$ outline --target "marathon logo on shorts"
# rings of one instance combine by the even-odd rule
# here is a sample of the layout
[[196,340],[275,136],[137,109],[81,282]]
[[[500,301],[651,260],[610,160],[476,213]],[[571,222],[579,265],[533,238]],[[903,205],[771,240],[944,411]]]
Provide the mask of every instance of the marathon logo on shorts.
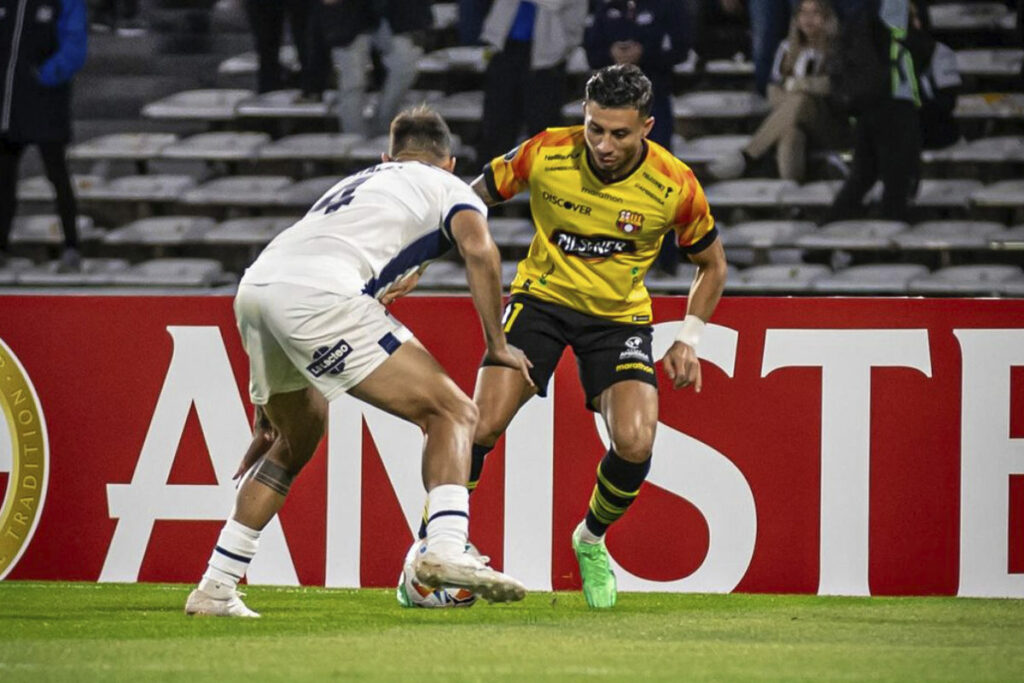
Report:
[[568,255],[584,258],[604,258],[618,254],[636,252],[636,246],[633,241],[604,237],[589,237],[558,230],[552,234],[552,242]]
[[616,365],[615,370],[617,372],[640,371],[649,374],[654,374],[654,370],[646,364],[639,362],[630,362]]
[[313,353],[313,362],[306,367],[307,371],[314,377],[318,378],[325,374],[338,375],[344,370],[345,365],[344,360],[351,352],[352,348],[346,341],[342,339],[332,347],[320,347]]
[[648,355],[642,348],[643,341],[640,336],[632,336],[625,341],[626,349],[620,353],[619,360],[630,359],[639,359],[645,362],[650,362]]

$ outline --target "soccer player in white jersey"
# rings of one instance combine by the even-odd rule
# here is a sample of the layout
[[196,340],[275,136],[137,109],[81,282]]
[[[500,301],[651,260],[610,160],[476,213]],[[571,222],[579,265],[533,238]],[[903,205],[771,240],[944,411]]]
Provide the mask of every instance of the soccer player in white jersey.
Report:
[[188,596],[185,613],[245,617],[259,617],[241,601],[237,587],[257,549],[261,530],[281,508],[293,479],[312,456],[324,432],[328,401],[344,392],[419,425],[426,436],[421,465],[428,507],[427,547],[416,563],[416,578],[429,585],[465,586],[489,601],[515,601],[526,595],[524,586],[467,553],[469,451],[477,419],[477,409],[409,330],[387,313],[384,306],[412,288],[424,266],[456,244],[466,263],[468,283],[480,318],[490,362],[518,369],[529,382],[528,361],[520,350],[507,344],[500,320],[502,310],[499,254],[486,226],[486,206],[466,184],[451,173],[454,167],[449,131],[441,116],[423,106],[399,114],[391,124],[389,150],[380,164],[340,181],[312,207],[306,216],[275,238],[242,277],[234,304],[240,334],[250,361],[250,395],[258,410],[253,440],[236,476],[243,476],[230,520],[226,521],[199,586]]

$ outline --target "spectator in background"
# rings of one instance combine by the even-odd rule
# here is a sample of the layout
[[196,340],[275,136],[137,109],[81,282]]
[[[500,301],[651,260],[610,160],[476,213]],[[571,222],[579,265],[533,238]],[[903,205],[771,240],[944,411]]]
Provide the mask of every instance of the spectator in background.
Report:
[[791,22],[788,38],[780,44],[775,57],[768,93],[772,111],[761,124],[734,163],[712,165],[709,169],[717,178],[737,177],[774,147],[780,178],[804,182],[808,143],[827,148],[842,145],[847,136],[846,121],[833,105],[829,97],[831,88],[828,69],[839,33],[838,20],[828,0],[802,0]]
[[[673,67],[686,59],[691,43],[691,21],[684,3],[679,0],[601,0],[588,20],[584,40],[589,66],[595,70],[614,64],[630,63],[639,66],[651,81],[653,90],[652,114],[655,123],[647,137],[670,151],[674,124],[671,100]],[[672,240],[664,240],[657,262],[662,271],[672,274],[676,272],[679,259],[678,248]]]
[[751,56],[754,66],[755,85],[759,93],[765,94],[771,75],[773,57],[786,32],[786,28],[799,0],[748,0],[745,8],[742,0],[718,0],[722,8],[728,15],[741,16],[745,10],[749,18],[751,35]]
[[57,208],[63,229],[65,246],[60,265],[62,273],[80,268],[77,229],[77,208],[66,160],[66,147],[71,138],[71,80],[84,64],[87,51],[87,15],[84,0],[26,0],[18,4],[8,3],[9,13],[3,22],[12,28],[0,43],[0,72],[7,76],[0,81],[0,261],[4,260],[16,206],[16,189],[20,157],[29,144],[39,148],[47,176],[55,191]]
[[458,0],[458,40],[461,45],[478,45],[484,20],[492,5],[492,0]]
[[919,176],[921,139],[919,77],[934,49],[934,41],[909,23],[909,7],[906,0],[883,0],[878,14],[869,13],[849,19],[844,29],[836,62],[835,93],[855,117],[853,158],[850,174],[839,191],[826,217],[826,222],[858,217],[864,213],[863,198],[879,178],[883,186],[881,217],[891,220],[907,221],[910,195]]
[[311,0],[245,0],[245,9],[253,36],[258,60],[257,83],[257,92],[262,93],[279,90],[285,87],[285,80],[279,58],[286,15],[299,59],[302,71],[306,72],[310,67],[309,62],[310,54],[306,46],[307,24]]
[[[957,64],[955,52],[948,46],[940,42],[936,41],[926,67],[920,78],[922,149],[939,149],[954,144],[960,137],[959,125],[953,114],[962,81]],[[910,20],[913,27],[930,35],[930,23],[927,10],[919,11],[916,3],[911,3],[910,8]]]
[[559,125],[562,121],[561,108],[565,101],[566,61],[572,51],[582,43],[585,19],[587,15],[587,0],[495,0],[484,22],[481,40],[494,48],[485,77],[485,92],[479,158],[488,159],[504,154],[520,139],[524,123],[531,131]]
[[[417,62],[424,52],[419,44],[426,30],[431,27],[433,20],[430,4],[419,0],[316,0],[322,3],[321,14],[323,39],[329,48],[339,86],[339,121],[342,132],[367,136],[387,133],[390,122],[402,107],[403,99],[415,80],[417,73]],[[367,73],[371,68],[371,50],[374,46],[378,49],[387,72],[373,119],[367,122],[364,113],[367,107]]]
[[594,70],[613,64],[631,63],[639,66],[651,81],[653,88],[652,114],[655,120],[648,138],[670,149],[673,130],[673,119],[671,102],[673,67],[686,59],[691,43],[691,22],[684,4],[678,0],[601,0],[589,20],[584,39],[589,66]]

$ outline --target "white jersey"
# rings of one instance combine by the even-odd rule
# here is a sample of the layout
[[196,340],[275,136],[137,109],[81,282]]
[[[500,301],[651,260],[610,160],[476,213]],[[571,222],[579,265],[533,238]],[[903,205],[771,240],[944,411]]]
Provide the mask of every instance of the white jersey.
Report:
[[274,238],[243,276],[242,284],[291,283],[351,296],[363,293],[379,299],[396,282],[448,251],[454,243],[450,229],[451,219],[461,209],[475,210],[486,216],[486,205],[467,184],[447,171],[427,163],[409,161],[383,163],[341,180],[319,199],[304,217]]

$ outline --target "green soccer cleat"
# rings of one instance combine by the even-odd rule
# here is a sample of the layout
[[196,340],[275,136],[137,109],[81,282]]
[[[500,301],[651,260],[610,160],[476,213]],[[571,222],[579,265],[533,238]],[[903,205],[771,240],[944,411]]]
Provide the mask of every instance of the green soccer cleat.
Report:
[[615,605],[617,597],[617,589],[615,576],[610,567],[608,553],[603,539],[597,544],[581,542],[580,535],[582,527],[582,523],[576,529],[572,536],[572,545],[577,558],[582,579],[584,596],[588,605],[593,608],[610,608]]

